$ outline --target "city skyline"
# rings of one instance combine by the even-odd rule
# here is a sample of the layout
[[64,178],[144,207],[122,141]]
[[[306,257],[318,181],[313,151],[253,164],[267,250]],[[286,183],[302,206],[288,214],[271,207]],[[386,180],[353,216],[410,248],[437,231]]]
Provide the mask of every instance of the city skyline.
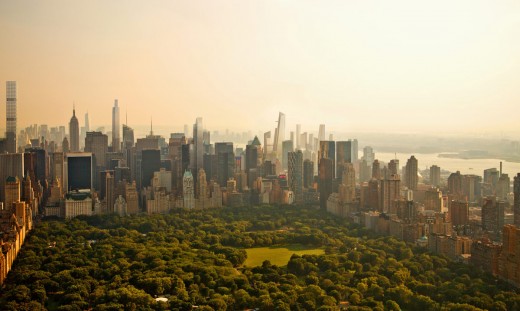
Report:
[[[301,123],[304,129],[325,122],[328,131],[442,132],[505,132],[511,135],[519,131],[512,111],[520,99],[520,93],[517,89],[520,43],[516,41],[519,6],[516,2],[489,3],[481,1],[426,4],[404,1],[385,3],[337,2],[319,5],[307,2],[222,3],[184,2],[152,5],[130,2],[122,12],[118,3],[91,2],[81,4],[56,1],[34,6],[21,2],[0,4],[0,39],[17,49],[0,50],[4,81],[17,81],[18,127],[22,128],[43,119],[51,126],[67,124],[74,102],[79,116],[89,111],[92,128],[110,126],[113,98],[119,98],[121,114],[128,115],[129,125],[145,125],[151,116],[156,127],[175,125],[180,128],[189,121],[202,116],[207,128],[241,130],[256,128],[267,131],[276,125],[274,115],[281,111],[288,116],[286,129]],[[6,97],[3,87],[0,96]]]

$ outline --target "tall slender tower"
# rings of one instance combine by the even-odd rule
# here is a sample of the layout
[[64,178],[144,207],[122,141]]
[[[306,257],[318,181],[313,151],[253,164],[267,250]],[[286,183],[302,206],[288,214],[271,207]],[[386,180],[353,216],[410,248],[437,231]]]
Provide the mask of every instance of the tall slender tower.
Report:
[[280,159],[281,156],[282,148],[282,144],[285,139],[285,114],[281,112],[279,114],[278,125],[275,134],[273,149],[277,154],[277,155]]
[[319,126],[319,130],[318,137],[319,141],[324,141],[325,139],[325,124],[320,124]]
[[16,153],[16,149],[17,145],[16,141],[17,113],[17,106],[16,85],[16,81],[7,81],[6,84],[6,127],[7,149],[8,153]]
[[73,109],[73,115],[71,118],[69,123],[70,149],[71,152],[79,152],[79,123],[77,118],[75,114],[75,106]]
[[119,152],[120,150],[121,141],[120,136],[120,117],[119,112],[118,101],[119,100],[115,99],[114,108],[113,106],[112,113],[112,151],[115,152]]
[[517,176],[514,177],[513,189],[514,193],[514,201],[513,206],[514,220],[513,224],[518,227],[520,228],[520,173],[517,173]]
[[87,113],[85,115],[85,124],[84,129],[85,127],[85,132],[89,132],[90,130],[89,123],[89,119],[88,110]]
[[196,118],[196,122],[193,127],[193,134],[195,153],[195,170],[196,172],[203,167],[204,142],[203,127],[202,119],[203,118],[200,117]]
[[418,182],[418,162],[416,158],[412,155],[407,161],[406,165],[405,178],[405,182],[407,187],[412,190],[417,190]]

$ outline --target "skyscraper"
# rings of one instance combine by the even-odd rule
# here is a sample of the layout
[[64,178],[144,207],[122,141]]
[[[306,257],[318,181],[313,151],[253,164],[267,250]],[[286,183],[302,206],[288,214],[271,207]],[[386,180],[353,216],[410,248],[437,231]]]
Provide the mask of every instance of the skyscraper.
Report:
[[436,165],[432,165],[430,168],[430,184],[435,187],[438,187],[440,184],[440,167]]
[[327,201],[329,197],[332,192],[332,187],[334,176],[334,167],[333,160],[329,158],[320,158],[319,161],[318,175],[320,198],[320,208],[326,210]]
[[115,152],[119,152],[120,150],[121,141],[120,134],[120,117],[119,112],[118,101],[119,100],[115,99],[114,106],[112,110],[112,151]]
[[204,141],[204,131],[203,126],[202,119],[203,118],[200,117],[196,118],[196,122],[193,126],[193,130],[194,150],[195,157],[194,162],[195,163],[194,172],[198,172],[199,169],[203,168]]
[[518,227],[520,228],[520,173],[517,173],[517,176],[514,177],[514,182],[513,186],[514,196],[513,206],[514,220],[513,224]]
[[283,141],[282,148],[282,158],[281,156],[282,168],[285,169],[283,170],[288,169],[288,153],[294,151],[294,147],[293,142],[292,140],[285,140],[287,141]]
[[289,189],[294,192],[296,202],[300,202],[303,201],[303,154],[301,150],[293,152],[288,152],[288,179]]
[[325,139],[325,124],[320,124],[319,127],[318,140],[320,141],[324,141]]
[[69,133],[70,139],[69,143],[71,152],[78,152],[80,151],[79,144],[79,123],[77,118],[75,114],[75,108],[73,108],[73,115],[70,120],[69,125]]
[[407,161],[406,165],[405,174],[405,183],[408,188],[412,190],[417,190],[418,182],[418,162],[416,158],[412,155]]
[[337,177],[341,177],[344,169],[347,163],[352,163],[352,141],[339,141],[337,142],[336,143],[336,175]]
[[184,208],[193,209],[195,206],[194,189],[193,178],[192,173],[188,170],[184,173],[183,180],[183,202]]
[[78,190],[91,190],[93,187],[92,160],[92,153],[85,152],[83,153],[71,153],[67,154],[66,163],[66,187],[67,191]]
[[296,145],[296,149],[302,149],[301,142],[301,124],[297,124],[296,127]]
[[276,153],[278,158],[280,158],[282,150],[282,144],[285,139],[285,114],[281,112],[279,114],[277,130],[276,128],[275,135],[273,146],[273,149]]
[[7,152],[11,153],[15,153],[17,148],[16,138],[17,128],[17,106],[16,81],[7,81],[6,84],[6,134],[7,144],[6,148]]
[[318,162],[318,167],[321,160],[322,159],[326,158],[331,160],[332,168],[332,179],[336,178],[335,177],[335,169],[336,165],[335,158],[336,155],[335,150],[335,142],[333,141],[320,141],[319,149]]

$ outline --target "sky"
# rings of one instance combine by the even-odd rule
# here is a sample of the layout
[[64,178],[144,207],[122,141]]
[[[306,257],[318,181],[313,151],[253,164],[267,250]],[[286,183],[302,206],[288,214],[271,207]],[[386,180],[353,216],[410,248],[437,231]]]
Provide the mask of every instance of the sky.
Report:
[[[116,1],[26,1],[17,1],[0,1],[0,96],[5,99],[5,81],[16,80],[18,88],[18,128],[35,123],[53,126],[68,124],[74,103],[82,127],[84,113],[89,112],[91,128],[110,125],[113,102],[118,98],[123,122],[127,114],[129,126],[149,124],[151,117],[155,125],[181,130],[184,124],[193,124],[201,116],[207,129],[273,130],[279,110],[286,114],[288,129],[301,122],[303,130],[317,132],[319,123],[326,123],[328,131],[346,132],[363,131],[443,133],[462,132],[520,134],[518,111],[520,100],[520,1],[301,1],[243,1]],[[5,120],[5,107],[0,112],[0,120]]]

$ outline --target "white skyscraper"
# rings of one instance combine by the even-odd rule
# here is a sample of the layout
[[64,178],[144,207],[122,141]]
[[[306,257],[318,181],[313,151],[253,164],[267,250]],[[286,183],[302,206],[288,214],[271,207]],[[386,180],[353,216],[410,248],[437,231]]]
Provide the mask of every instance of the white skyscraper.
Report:
[[114,108],[113,106],[112,113],[112,147],[114,152],[119,152],[120,150],[120,141],[121,143],[120,134],[120,123],[118,101],[119,100],[115,99]]
[[16,144],[17,122],[17,106],[16,81],[7,81],[6,84],[6,127],[7,149],[8,153],[15,153],[17,145]]

